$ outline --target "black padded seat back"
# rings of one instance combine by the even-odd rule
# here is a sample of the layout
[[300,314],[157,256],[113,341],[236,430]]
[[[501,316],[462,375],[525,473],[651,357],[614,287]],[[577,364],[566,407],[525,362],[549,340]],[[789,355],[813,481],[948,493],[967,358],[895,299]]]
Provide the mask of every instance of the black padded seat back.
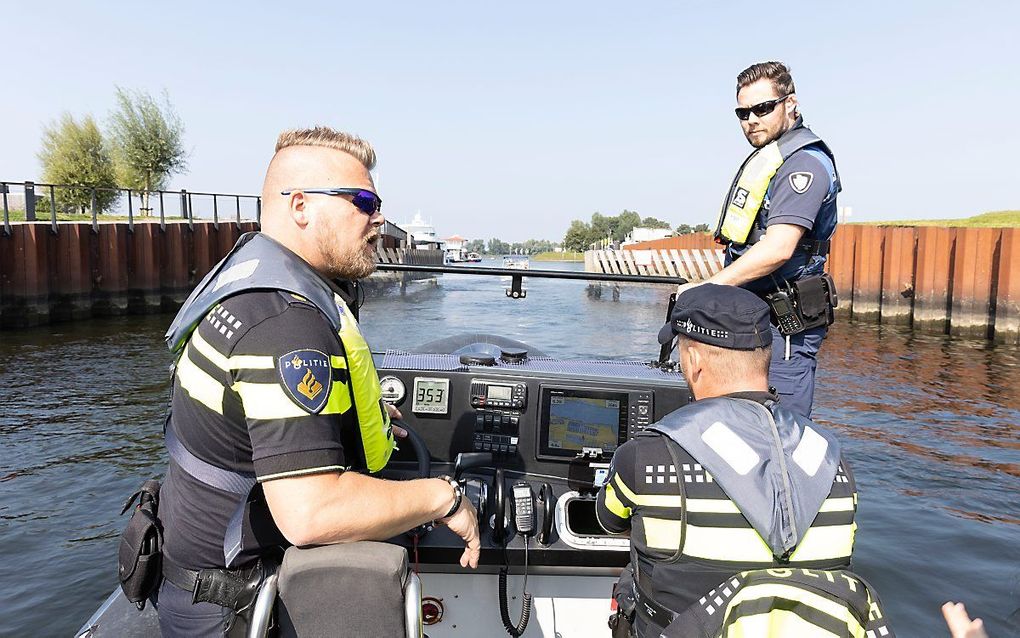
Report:
[[309,548],[290,547],[286,552],[279,571],[277,613],[281,638],[297,637],[306,638],[324,637],[389,638],[406,636],[404,591],[409,575],[407,554],[404,548],[387,543],[364,541]]

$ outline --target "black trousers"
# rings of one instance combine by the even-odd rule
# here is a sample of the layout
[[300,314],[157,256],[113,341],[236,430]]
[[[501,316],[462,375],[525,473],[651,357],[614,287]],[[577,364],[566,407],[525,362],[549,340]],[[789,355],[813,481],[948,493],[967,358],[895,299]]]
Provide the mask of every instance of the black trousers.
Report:
[[233,614],[232,610],[222,606],[207,602],[192,603],[193,594],[181,589],[164,579],[153,602],[158,614],[161,634],[165,638],[221,638]]

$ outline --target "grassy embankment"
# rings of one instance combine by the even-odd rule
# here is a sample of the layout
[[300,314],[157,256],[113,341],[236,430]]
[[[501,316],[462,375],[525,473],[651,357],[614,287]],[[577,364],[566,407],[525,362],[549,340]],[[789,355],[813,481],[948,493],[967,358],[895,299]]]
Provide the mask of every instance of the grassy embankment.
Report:
[[529,256],[531,257],[529,258],[536,261],[562,261],[579,262],[584,261],[584,254],[581,252],[544,252]]
[[1020,227],[1020,211],[994,211],[966,218],[956,219],[912,220],[890,221],[858,222],[850,222],[864,225],[891,226],[928,226],[951,227]]

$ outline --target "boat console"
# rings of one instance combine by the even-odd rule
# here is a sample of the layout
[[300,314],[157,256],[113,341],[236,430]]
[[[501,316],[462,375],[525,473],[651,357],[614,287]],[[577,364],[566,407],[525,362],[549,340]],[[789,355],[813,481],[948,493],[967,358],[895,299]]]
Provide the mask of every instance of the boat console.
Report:
[[[609,462],[616,449],[654,421],[689,402],[689,391],[679,372],[646,363],[603,360],[559,360],[528,350],[525,344],[495,337],[470,335],[461,340],[422,346],[419,352],[389,352],[375,355],[385,400],[399,408],[407,426],[417,434],[428,451],[432,475],[458,472],[479,512],[482,541],[481,571],[493,571],[505,562],[520,564],[524,541],[509,513],[514,504],[510,493],[525,494],[525,485],[532,491],[537,524],[536,537],[529,560],[532,573],[565,574],[583,566],[590,573],[613,575],[628,561],[628,539],[603,532],[595,514],[595,494],[608,475]],[[457,561],[463,546],[461,540],[443,528],[409,539],[394,539],[417,551],[421,571],[460,571]],[[401,445],[383,476],[402,479],[421,471],[412,445]]]

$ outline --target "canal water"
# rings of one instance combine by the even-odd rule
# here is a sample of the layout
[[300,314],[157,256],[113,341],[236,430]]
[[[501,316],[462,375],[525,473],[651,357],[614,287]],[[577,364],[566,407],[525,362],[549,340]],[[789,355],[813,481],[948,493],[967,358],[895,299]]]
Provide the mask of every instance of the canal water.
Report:
[[[972,613],[984,618],[993,638],[1020,634],[1020,349],[851,322],[835,324],[820,356],[815,418],[840,434],[858,481],[861,502],[854,568],[877,587],[900,636],[946,636],[939,608],[945,600],[964,600]],[[0,334],[0,636],[66,636],[74,632],[116,586],[115,559],[123,502],[145,477],[161,474],[165,461],[161,438],[169,359],[161,338],[171,316],[147,316],[93,320]],[[443,274],[436,285],[412,284],[405,297],[394,291],[371,297],[362,308],[363,326],[375,348],[402,348],[462,332],[496,333],[522,340],[551,355],[649,360],[657,355],[656,331],[663,321],[666,287],[626,286],[616,302],[608,287],[599,299],[587,295],[584,282],[526,279],[527,299],[512,301],[503,294],[510,281]],[[535,266],[580,269],[575,263]]]

